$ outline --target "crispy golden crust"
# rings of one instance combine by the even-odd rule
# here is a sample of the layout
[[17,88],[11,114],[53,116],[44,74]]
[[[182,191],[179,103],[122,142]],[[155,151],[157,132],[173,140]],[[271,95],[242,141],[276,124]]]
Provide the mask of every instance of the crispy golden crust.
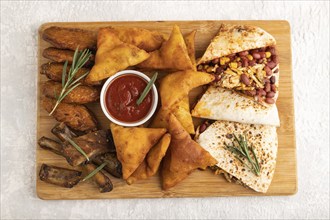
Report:
[[[84,104],[92,102],[99,100],[100,94],[100,89],[93,87],[80,85],[70,92],[62,101],[62,102],[69,103]],[[43,83],[41,87],[41,90],[43,94],[49,98],[53,98],[54,99],[61,94],[62,87],[61,83],[52,81],[53,80],[49,80],[49,81]]]
[[[49,48],[44,49],[43,54],[44,57],[51,60],[56,62],[63,63],[67,60],[69,64],[71,64],[73,59],[74,51],[70,50],[62,49],[58,49],[53,47],[49,47]],[[89,67],[93,65],[94,63],[94,55],[92,55],[85,65],[87,67]]]
[[196,30],[194,30],[185,36],[184,37],[185,43],[187,47],[188,54],[193,65],[193,70],[197,71],[196,66],[195,48],[195,40]]
[[87,48],[93,50],[95,49],[96,45],[96,35],[94,32],[80,29],[70,28],[66,28],[53,26],[44,30],[42,37],[44,40],[50,43],[54,46],[61,49],[67,49],[76,50],[77,47],[79,47],[79,50],[83,50]]
[[[66,125],[75,130],[86,132],[91,131],[93,131],[97,129],[97,122],[95,118],[89,110],[84,105],[74,104],[60,103],[52,115],[57,121],[64,122]],[[47,112],[51,112],[54,106],[55,106],[56,100],[47,98],[43,98],[42,101],[42,105]]]
[[[41,64],[40,73],[45,75],[50,79],[57,82],[61,82],[62,80],[63,63],[51,62]],[[76,79],[91,70],[88,68],[81,67],[83,68],[79,69],[74,78]],[[97,85],[101,85],[102,83],[101,81],[91,82],[87,82],[87,81],[83,79],[78,82],[82,83],[84,85],[88,85],[92,86]],[[71,66],[69,63],[67,67],[67,73],[71,67]]]

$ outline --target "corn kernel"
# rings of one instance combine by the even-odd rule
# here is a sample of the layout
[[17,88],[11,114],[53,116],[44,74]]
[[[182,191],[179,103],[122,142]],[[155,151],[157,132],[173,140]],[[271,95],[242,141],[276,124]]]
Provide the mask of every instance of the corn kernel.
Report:
[[239,61],[242,59],[239,57],[238,57],[234,60]]
[[207,68],[206,71],[207,73],[211,73],[213,69],[213,67],[211,66]]
[[230,62],[230,58],[229,57],[225,57],[225,61],[226,63]]
[[229,65],[230,67],[236,69],[238,66],[237,62],[231,62]]
[[197,70],[199,70],[199,71],[203,69],[203,66],[202,65],[198,65]]
[[225,63],[225,57],[221,57],[220,60],[220,65],[225,65],[226,61]]
[[271,57],[271,53],[270,52],[266,52],[266,54],[265,52],[266,58],[270,58]]
[[253,60],[253,56],[249,54],[247,56],[248,60],[251,60],[249,61]]
[[206,70],[209,66],[210,65],[204,65],[204,70]]

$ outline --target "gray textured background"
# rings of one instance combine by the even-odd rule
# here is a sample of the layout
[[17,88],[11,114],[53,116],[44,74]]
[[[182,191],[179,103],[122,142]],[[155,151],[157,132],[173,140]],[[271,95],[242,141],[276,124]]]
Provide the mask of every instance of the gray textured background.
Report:
[[[237,2],[217,2],[213,1],[203,2],[168,2],[156,3],[146,1],[132,2],[44,2],[1,2],[1,219],[36,219],[93,218],[97,219],[108,218],[136,218],[140,219],[151,218],[167,219],[180,218],[288,218],[329,218],[329,2]],[[44,201],[37,198],[35,191],[35,151],[36,85],[37,65],[36,53],[37,49],[37,29],[43,22],[58,21],[118,21],[141,20],[195,20],[217,19],[284,19],[290,21],[292,32],[293,68],[296,123],[298,170],[298,194],[287,197],[252,197],[165,199],[66,201]]]

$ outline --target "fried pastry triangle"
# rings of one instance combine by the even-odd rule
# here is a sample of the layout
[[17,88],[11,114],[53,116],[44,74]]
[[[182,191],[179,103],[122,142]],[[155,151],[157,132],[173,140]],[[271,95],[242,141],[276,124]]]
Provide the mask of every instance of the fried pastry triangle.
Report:
[[218,162],[205,150],[197,143],[191,139],[190,135],[186,132],[180,123],[172,113],[169,118],[169,131],[171,135],[171,141],[170,146],[164,158],[162,170],[162,175],[163,181],[162,186],[164,190],[166,190],[174,186],[183,180],[193,171],[198,168],[204,169],[208,166],[212,166]]
[[195,40],[196,30],[194,30],[188,34],[184,37],[185,43],[187,47],[188,54],[189,56],[193,66],[193,70],[197,71],[196,65],[195,48]]
[[117,153],[117,157],[122,164],[123,179],[127,179],[139,166],[142,162],[149,151],[158,141],[165,133],[167,129],[161,128],[141,128],[137,127],[127,128],[111,123],[110,126],[114,141]]
[[86,78],[87,81],[93,82],[101,80],[107,78],[111,76],[117,72],[127,68],[127,67],[136,65],[147,59],[149,55],[146,51],[142,50],[137,47],[133,45],[122,42],[109,28],[101,28],[98,33],[97,48],[95,59],[95,64],[90,72]]

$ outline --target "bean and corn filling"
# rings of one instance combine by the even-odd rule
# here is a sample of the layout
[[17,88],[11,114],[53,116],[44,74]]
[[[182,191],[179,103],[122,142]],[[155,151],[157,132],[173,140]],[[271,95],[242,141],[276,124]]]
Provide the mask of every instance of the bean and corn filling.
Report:
[[274,104],[275,102],[274,98],[277,90],[276,83],[276,78],[273,74],[279,72],[279,61],[275,47],[264,47],[262,48],[249,50],[214,59],[206,63],[198,65],[197,70],[215,75],[215,83],[224,88],[233,89],[244,94],[255,98],[256,101],[261,102],[265,102],[269,104]]

